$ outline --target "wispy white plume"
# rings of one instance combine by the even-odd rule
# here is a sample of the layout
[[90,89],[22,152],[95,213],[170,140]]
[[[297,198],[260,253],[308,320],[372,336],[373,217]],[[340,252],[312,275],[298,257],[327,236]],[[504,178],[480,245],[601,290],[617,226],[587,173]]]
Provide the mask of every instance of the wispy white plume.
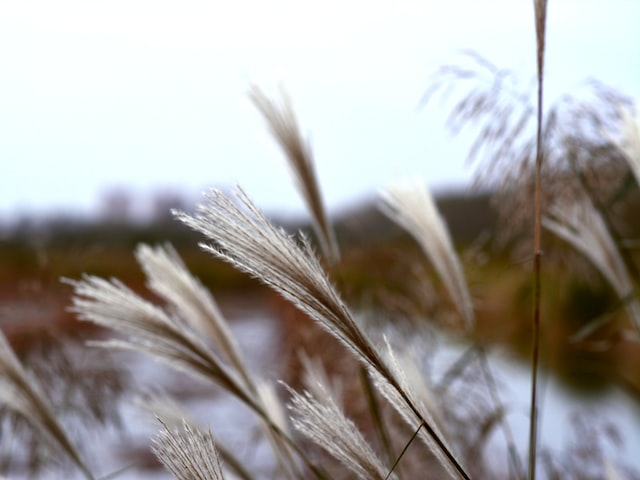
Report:
[[126,336],[128,340],[114,340],[94,342],[98,346],[133,350],[147,353],[175,368],[209,381],[216,381],[256,411],[261,411],[251,394],[237,377],[188,325],[167,314],[164,310],[143,299],[117,280],[107,281],[97,277],[85,275],[81,281],[66,280],[74,287],[73,310],[78,314],[80,319],[118,331]]
[[301,246],[283,230],[272,225],[260,210],[252,202],[238,186],[236,197],[238,204],[218,190],[213,190],[205,196],[209,203],[199,206],[196,217],[177,212],[178,218],[192,228],[201,232],[214,242],[210,245],[200,244],[205,250],[270,286],[340,340],[366,362],[380,363],[377,351],[359,327],[331,283],[312,248],[305,237],[301,237]]
[[[183,407],[172,398],[162,391],[154,390],[152,391],[147,391],[135,398],[134,403],[136,406],[150,413],[155,421],[160,421],[165,429],[173,431],[183,428],[184,424],[188,424],[193,431],[202,431],[203,429],[197,421],[189,416]],[[216,450],[222,459],[227,470],[236,474],[238,479],[246,480],[250,480],[254,477],[246,470],[243,463],[217,439],[210,429],[207,433],[216,446]]]
[[282,405],[275,392],[272,385],[254,379],[243,360],[236,342],[229,329],[228,324],[210,293],[187,269],[175,250],[170,246],[152,248],[142,244],[136,251],[137,258],[147,276],[149,288],[172,305],[181,319],[189,323],[193,328],[208,334],[240,375],[248,391],[254,395],[255,402],[263,409],[270,421],[265,424],[265,432],[273,446],[283,468],[290,469],[295,463],[290,450],[280,435],[274,433],[269,425],[274,424],[283,432],[288,434],[288,427]]
[[378,458],[354,423],[346,417],[335,401],[332,395],[321,385],[316,385],[316,390],[323,390],[321,401],[312,396],[307,390],[303,395],[291,389],[291,398],[292,421],[296,429],[322,448],[348,468],[359,478],[363,480],[397,478],[393,474],[387,478],[388,470]]
[[619,297],[624,303],[628,314],[636,328],[640,329],[640,305],[635,297],[634,288],[625,264],[613,239],[601,215],[587,198],[582,198],[569,205],[557,206],[551,209],[549,215],[544,217],[542,222],[544,227],[550,230],[569,243],[591,261],[611,285]]
[[147,277],[147,284],[149,288],[174,307],[178,315],[193,328],[201,331],[212,339],[226,358],[235,368],[243,378],[248,388],[253,388],[253,382],[234,338],[229,330],[227,322],[210,292],[188,270],[173,247],[169,245],[153,248],[147,245],[141,245],[136,250],[136,256]]
[[269,98],[258,87],[253,86],[250,92],[250,98],[265,118],[272,134],[284,152],[294,177],[296,187],[303,198],[312,217],[314,227],[323,253],[329,261],[334,262],[339,260],[340,254],[334,231],[329,221],[320,191],[319,184],[315,170],[313,156],[309,143],[303,139],[289,97],[282,92],[282,100],[280,104]]
[[163,422],[159,420],[163,427],[152,440],[152,451],[161,463],[179,480],[224,480],[220,461],[213,437],[210,432],[204,433],[195,429],[185,421],[181,431],[167,427]]
[[44,440],[55,450],[62,450],[84,474],[86,478],[93,478],[89,469],[82,460],[79,453],[60,424],[54,412],[54,408],[49,402],[38,384],[24,368],[6,339],[4,333],[0,330],[0,404],[5,406],[19,414],[42,433]]
[[437,210],[435,203],[429,191],[424,184],[417,182],[413,184],[400,184],[392,186],[381,193],[382,203],[382,211],[393,221],[410,233],[418,243],[436,270],[467,327],[473,326],[474,321],[474,313],[473,304],[469,293],[461,264],[453,246],[446,224]]

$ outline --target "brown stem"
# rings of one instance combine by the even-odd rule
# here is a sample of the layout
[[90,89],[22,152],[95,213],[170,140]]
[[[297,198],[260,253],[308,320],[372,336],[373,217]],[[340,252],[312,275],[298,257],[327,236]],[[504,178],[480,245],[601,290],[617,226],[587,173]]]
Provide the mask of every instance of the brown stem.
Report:
[[529,435],[529,455],[528,476],[529,480],[535,480],[536,472],[537,426],[537,381],[539,357],[540,329],[541,277],[541,258],[542,254],[541,241],[542,195],[542,186],[543,142],[542,136],[543,114],[543,88],[546,14],[547,0],[534,0],[537,52],[537,123],[536,148],[534,232],[534,300],[533,333],[530,422]]

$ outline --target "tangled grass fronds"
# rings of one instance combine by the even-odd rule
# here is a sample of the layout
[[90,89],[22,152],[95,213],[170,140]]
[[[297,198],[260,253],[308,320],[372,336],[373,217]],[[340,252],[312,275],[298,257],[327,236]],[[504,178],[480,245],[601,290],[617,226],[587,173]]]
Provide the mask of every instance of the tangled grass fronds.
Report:
[[54,406],[50,403],[38,384],[29,374],[18,359],[2,331],[0,331],[0,404],[17,413],[42,433],[43,438],[54,451],[62,451],[82,472],[86,478],[90,479],[94,478],[89,469],[83,461],[79,452],[59,422],[55,412]]
[[439,213],[431,194],[423,183],[416,182],[412,184],[407,183],[394,185],[382,192],[382,211],[392,220],[412,235],[434,267],[465,324],[467,328],[472,327],[475,321],[473,303],[468,290],[462,266],[453,246],[445,221]]
[[136,257],[147,277],[147,286],[174,308],[177,315],[194,329],[202,332],[211,338],[224,356],[233,366],[243,379],[248,389],[255,390],[254,382],[239,350],[237,343],[231,333],[227,322],[210,292],[188,270],[174,248],[170,245],[154,248],[147,245],[140,245],[136,250]]
[[207,346],[196,332],[188,325],[167,314],[163,309],[145,300],[117,280],[107,281],[97,277],[84,275],[81,281],[65,280],[74,287],[72,311],[76,312],[79,318],[116,331],[124,335],[126,340],[112,340],[92,342],[93,345],[109,348],[116,348],[146,353],[176,369],[210,382],[216,382],[257,412],[262,411],[256,403],[255,398],[233,371]]
[[298,245],[292,236],[273,226],[239,187],[234,200],[216,189],[205,196],[209,203],[198,206],[198,214],[194,216],[178,212],[177,217],[187,225],[207,236],[214,243],[201,245],[205,250],[268,285],[335,337],[368,368],[375,372],[397,391],[397,396],[420,420],[429,435],[433,436],[436,448],[441,449],[444,456],[464,479],[469,477],[460,464],[431,427],[428,419],[423,418],[410,397],[402,388],[383,359],[379,350],[359,326],[333,286],[306,238],[301,238],[302,245]]
[[329,221],[326,209],[323,202],[315,169],[312,151],[309,142],[303,138],[289,97],[283,92],[280,104],[265,95],[258,87],[253,86],[249,94],[252,101],[261,113],[266,121],[273,136],[284,152],[293,175],[296,187],[303,198],[311,214],[315,231],[318,236],[322,252],[330,262],[335,263],[340,260],[340,253],[334,231]]
[[152,440],[152,451],[161,463],[179,480],[224,480],[221,463],[211,431],[204,433],[196,429],[187,422],[183,422],[182,430],[168,427],[161,419],[157,420],[162,424],[162,428]]
[[[79,318],[116,331],[125,336],[124,340],[115,339],[90,342],[94,346],[122,349],[146,353],[173,368],[187,373],[199,379],[218,384],[254,411],[265,425],[265,429],[276,455],[285,469],[297,468],[291,453],[291,447],[317,476],[322,476],[303,451],[295,449],[295,444],[281,420],[283,415],[271,418],[272,408],[260,395],[259,382],[252,379],[248,372],[239,376],[237,370],[226,363],[205,343],[193,325],[197,323],[192,318],[190,322],[168,312],[144,299],[117,280],[106,281],[100,278],[85,275],[81,281],[65,280],[74,287],[72,311],[76,312]],[[141,260],[151,279],[150,283],[156,292],[172,303],[175,292],[168,292],[169,288],[187,288],[193,296],[191,305],[187,305],[176,299],[175,303],[177,310],[188,313],[199,312],[204,307],[211,308],[206,295],[200,291],[194,279],[186,279],[184,272],[176,271],[178,258],[171,258],[171,252],[142,249]],[[221,317],[217,317],[220,324],[216,326],[216,334],[228,334]],[[225,344],[234,345],[230,335]]]
[[224,356],[231,364],[242,379],[246,388],[253,396],[255,401],[268,417],[269,422],[262,424],[283,469],[290,470],[295,463],[291,451],[281,437],[273,432],[270,425],[275,424],[281,431],[290,436],[283,406],[277,397],[272,385],[255,379],[247,368],[236,342],[230,331],[228,324],[210,292],[189,272],[175,250],[170,246],[152,248],[146,245],[142,245],[136,249],[136,256],[148,279],[148,287],[175,308],[177,315],[193,328],[209,335]]
[[302,394],[290,389],[291,397],[292,422],[295,428],[327,452],[355,474],[358,479],[365,480],[377,479],[381,480],[398,478],[393,474],[389,475],[389,468],[385,467],[354,423],[346,417],[331,393],[323,385],[315,384],[315,390],[320,392],[322,398],[316,398],[307,391]]
[[600,272],[609,283],[625,306],[626,311],[636,328],[640,330],[640,305],[636,297],[633,284],[624,261],[616,244],[607,228],[604,220],[588,198],[584,197],[580,200],[568,205],[561,206],[557,205],[551,209],[548,215],[543,218],[542,225],[566,241],[585,256]]

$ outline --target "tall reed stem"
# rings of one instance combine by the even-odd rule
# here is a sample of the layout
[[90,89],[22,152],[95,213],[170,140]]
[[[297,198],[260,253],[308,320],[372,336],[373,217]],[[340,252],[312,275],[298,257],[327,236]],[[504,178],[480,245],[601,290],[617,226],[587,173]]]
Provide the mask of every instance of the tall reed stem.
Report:
[[542,195],[542,180],[541,176],[543,160],[543,145],[542,136],[543,114],[543,90],[544,68],[545,35],[547,0],[534,0],[537,53],[537,120],[536,151],[534,209],[534,306],[531,393],[528,476],[529,480],[535,480],[536,472],[537,428],[537,383],[539,356],[540,330],[541,278],[541,258],[542,254],[541,241]]

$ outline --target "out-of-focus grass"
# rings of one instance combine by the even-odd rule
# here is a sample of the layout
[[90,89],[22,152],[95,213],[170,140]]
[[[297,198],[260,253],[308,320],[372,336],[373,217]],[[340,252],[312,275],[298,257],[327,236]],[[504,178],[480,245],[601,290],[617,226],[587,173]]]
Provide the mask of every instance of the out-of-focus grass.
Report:
[[[60,282],[60,278],[79,278],[83,273],[121,280],[143,295],[149,295],[144,288],[144,278],[135,261],[132,250],[138,240],[153,243],[170,242],[176,246],[190,271],[219,297],[227,293],[256,292],[271,295],[254,280],[202,251],[190,234],[169,235],[174,229],[149,226],[146,232],[142,226],[132,225],[93,226],[56,231],[39,244],[16,238],[0,242],[0,301],[5,305],[25,304],[34,307],[18,311],[2,310],[3,328],[19,351],[37,340],[38,329],[79,333],[90,324],[78,322],[68,311],[70,288]],[[600,390],[618,382],[640,399],[640,347],[615,336],[625,314],[611,292],[594,270],[568,268],[566,255],[559,253],[564,262],[550,262],[543,271],[545,290],[544,306],[546,333],[543,346],[547,365],[568,384],[583,390]],[[438,321],[441,326],[462,333],[457,323],[448,323],[450,305],[441,285],[435,282],[419,248],[408,236],[388,223],[374,209],[364,206],[360,211],[340,218],[337,229],[342,245],[342,262],[330,272],[347,300],[355,306],[369,310],[392,311],[400,318],[422,321]],[[514,258],[506,248],[497,248],[492,240],[496,218],[491,214],[487,194],[474,197],[450,195],[438,201],[463,255],[465,271],[476,308],[477,320],[473,333],[475,339],[487,344],[500,344],[526,361],[530,348],[530,316],[532,301],[529,259]],[[599,316],[612,317],[611,321],[592,336],[573,342],[571,337]],[[473,213],[474,225],[465,224],[470,208]],[[290,224],[287,230],[308,229],[305,225]],[[552,250],[569,251],[557,243]],[[273,300],[276,310],[282,307],[281,302]],[[485,238],[481,245],[472,240]]]

